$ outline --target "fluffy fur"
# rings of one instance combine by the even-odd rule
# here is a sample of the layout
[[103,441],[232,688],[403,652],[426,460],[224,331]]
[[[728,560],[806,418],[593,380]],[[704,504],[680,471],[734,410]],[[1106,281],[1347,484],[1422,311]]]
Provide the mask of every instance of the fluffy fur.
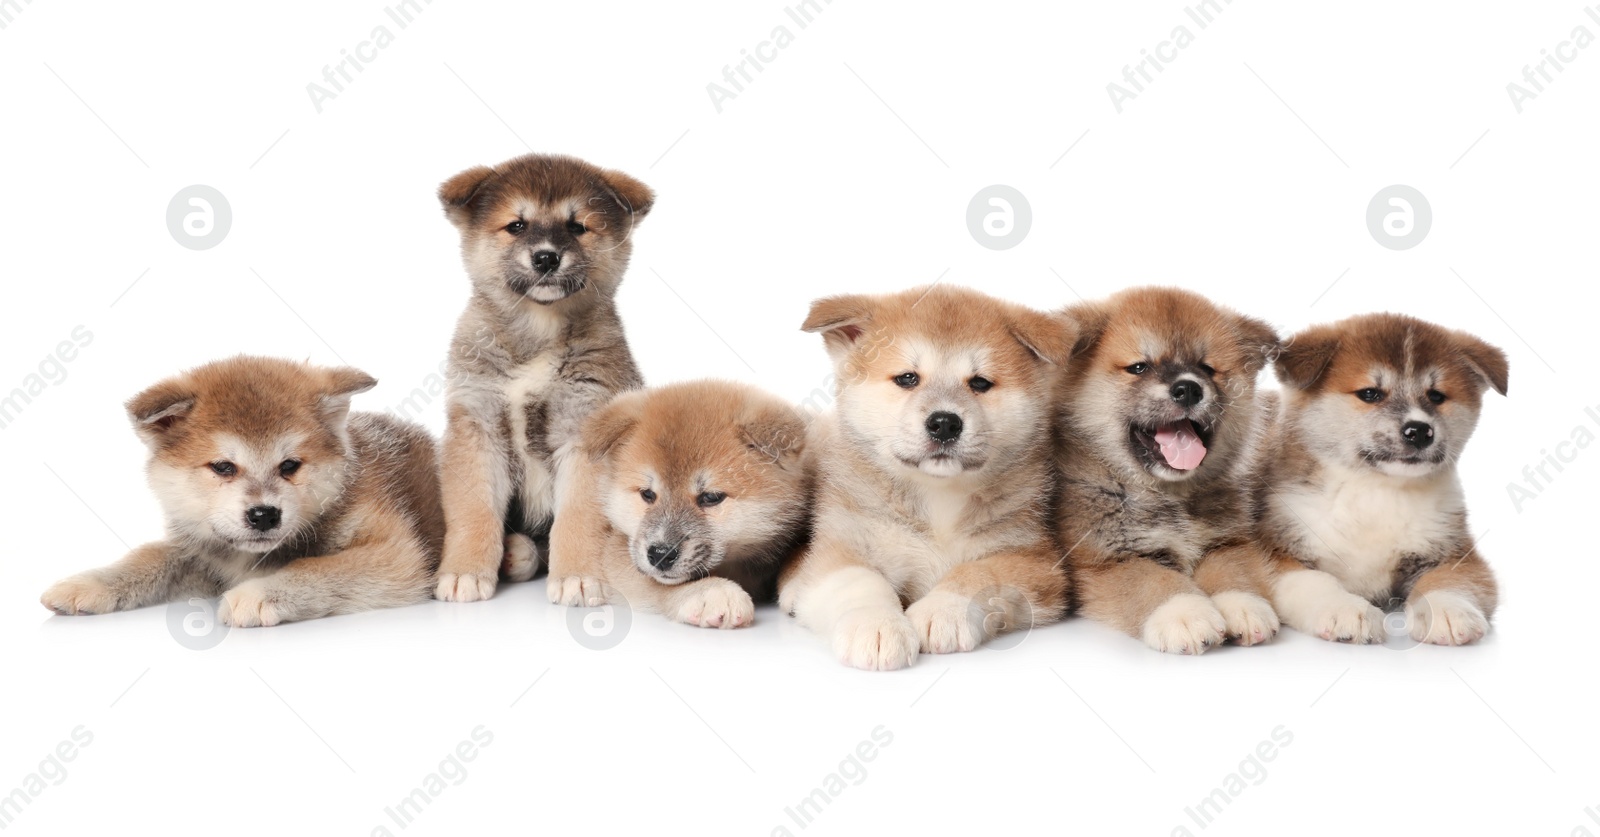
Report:
[[283,360],[243,356],[199,367],[150,387],[126,404],[136,432],[149,448],[148,479],[166,514],[166,539],[139,547],[115,564],[75,575],[51,587],[41,598],[45,606],[61,614],[95,614],[141,607],[192,596],[222,596],[219,620],[237,627],[261,626],[418,602],[428,597],[444,533],[433,441],[421,427],[380,415],[348,412],[351,397],[377,384],[370,376],[350,368],[325,369]]

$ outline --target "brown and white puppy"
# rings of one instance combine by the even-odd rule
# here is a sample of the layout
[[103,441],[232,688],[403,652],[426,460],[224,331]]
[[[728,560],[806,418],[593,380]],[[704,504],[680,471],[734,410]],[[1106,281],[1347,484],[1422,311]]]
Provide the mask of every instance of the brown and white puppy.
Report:
[[937,285],[885,296],[839,295],[815,302],[802,328],[822,334],[836,369],[837,410],[814,421],[809,442],[819,461],[812,544],[780,577],[780,606],[825,639],[843,663],[871,671],[912,665],[918,654],[969,651],[999,632],[1055,622],[1064,610],[1067,579],[1052,540],[1051,407],[1049,393],[1056,370],[1069,357],[1075,333],[1070,322],[965,289]]
[[354,368],[320,368],[284,360],[242,356],[196,368],[148,388],[126,404],[135,429],[150,450],[147,477],[165,512],[167,538],[139,547],[114,564],[67,578],[43,593],[42,604],[60,614],[96,614],[130,609],[196,596],[222,596],[218,620],[237,627],[262,626],[419,602],[428,599],[443,540],[435,445],[423,428],[382,415],[348,412],[351,397],[376,385],[375,380]]
[[803,543],[807,531],[810,483],[805,453],[805,422],[792,406],[751,386],[721,381],[696,381],[619,395],[587,420],[551,535],[549,598],[555,604],[593,607],[620,599],[635,608],[701,627],[737,628],[754,622],[753,599],[772,599],[780,561]]
[[490,598],[499,577],[525,581],[538,572],[542,560],[536,540],[549,532],[561,470],[586,416],[616,393],[643,386],[616,309],[615,297],[631,252],[633,228],[653,206],[653,192],[633,178],[568,157],[526,155],[496,166],[471,168],[444,182],[438,193],[447,215],[459,231],[472,294],[453,336],[448,363],[447,415],[441,469],[448,532],[435,594],[441,600],[466,602]]
[[1446,645],[1469,644],[1485,635],[1498,596],[1492,572],[1472,544],[1456,463],[1477,422],[1485,388],[1506,394],[1509,364],[1502,351],[1473,336],[1398,314],[1371,314],[1309,329],[1293,337],[1275,364],[1286,390],[1268,465],[1268,487],[1261,537],[1274,553],[1273,601],[1285,623],[1301,631],[1336,641],[1382,642],[1385,638],[1384,612],[1374,605],[1403,602],[1407,630],[1414,640]]
[[1068,551],[1080,612],[1122,630],[1160,651],[1197,654],[1229,637],[1247,646],[1270,639],[1280,626],[1267,599],[1265,556],[1253,541],[1253,486],[1262,421],[1254,382],[1279,343],[1272,327],[1214,304],[1198,294],[1171,288],[1147,287],[1123,291],[1104,301],[1077,304],[1066,310],[1082,331],[1063,388],[1059,466],[1062,477],[1060,541]]

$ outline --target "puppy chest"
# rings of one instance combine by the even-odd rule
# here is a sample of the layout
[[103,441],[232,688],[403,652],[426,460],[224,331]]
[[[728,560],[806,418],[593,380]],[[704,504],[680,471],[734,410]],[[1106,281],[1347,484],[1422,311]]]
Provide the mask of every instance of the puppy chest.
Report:
[[1393,478],[1371,479],[1359,475],[1331,480],[1318,492],[1281,493],[1276,500],[1278,522],[1296,533],[1303,558],[1313,558],[1317,568],[1335,575],[1350,591],[1369,596],[1384,596],[1393,584],[1395,570],[1404,554],[1430,554],[1454,535],[1459,519],[1459,495],[1446,490],[1394,484]]

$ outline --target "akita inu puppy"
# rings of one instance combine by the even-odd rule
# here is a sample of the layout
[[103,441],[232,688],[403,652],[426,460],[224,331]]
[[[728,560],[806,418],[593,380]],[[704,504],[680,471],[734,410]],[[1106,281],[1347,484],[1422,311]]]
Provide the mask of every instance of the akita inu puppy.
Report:
[[284,360],[242,356],[202,366],[150,387],[126,404],[136,432],[149,448],[148,479],[166,515],[167,539],[139,547],[115,564],[75,575],[51,587],[42,596],[43,605],[61,614],[95,614],[131,609],[193,596],[222,596],[218,620],[236,627],[260,626],[419,602],[428,599],[444,533],[434,441],[422,427],[377,414],[348,412],[351,397],[376,385],[374,378],[351,368],[324,369]]
[[815,301],[802,328],[821,333],[836,367],[837,410],[814,421],[809,442],[819,461],[812,544],[781,576],[780,607],[826,639],[841,661],[856,668],[882,670],[910,665],[921,652],[969,651],[999,632],[1051,623],[1063,613],[1067,580],[1052,539],[1051,388],[1056,370],[1070,355],[1076,331],[1070,322],[965,289],[937,285],[884,296],[837,296]]
[[465,602],[491,598],[500,576],[519,581],[533,577],[542,565],[537,539],[549,532],[560,469],[587,415],[616,393],[641,387],[643,382],[626,342],[614,300],[631,252],[633,228],[652,208],[653,192],[634,178],[568,157],[526,155],[492,168],[477,166],[443,183],[438,196],[459,232],[473,294],[455,329],[448,362],[447,417],[441,469],[448,533],[435,594],[441,600]]
[[772,599],[780,561],[803,542],[807,531],[810,484],[805,452],[805,424],[795,407],[750,386],[722,381],[697,381],[619,395],[587,420],[551,534],[548,594],[552,603],[591,607],[621,599],[629,606],[702,627],[735,628],[753,623],[753,599]]
[[1063,389],[1059,466],[1062,477],[1060,543],[1067,551],[1081,613],[1122,630],[1160,651],[1197,654],[1229,637],[1245,645],[1266,641],[1280,626],[1267,599],[1266,557],[1254,541],[1252,506],[1263,413],[1257,401],[1255,380],[1278,346],[1278,335],[1264,322],[1235,313],[1187,291],[1154,287],[1126,290],[1102,302],[1081,303],[1066,310],[1082,331]]
[[1496,582],[1471,538],[1456,463],[1477,422],[1485,388],[1506,394],[1509,364],[1502,351],[1473,336],[1398,314],[1371,314],[1308,329],[1290,340],[1275,367],[1286,388],[1273,451],[1268,458],[1268,489],[1261,536],[1274,553],[1273,601],[1285,622],[1300,631],[1336,641],[1379,642],[1385,639],[1384,612],[1374,605],[1403,601],[1407,628],[1414,640],[1446,645],[1469,644],[1485,635],[1496,604]]

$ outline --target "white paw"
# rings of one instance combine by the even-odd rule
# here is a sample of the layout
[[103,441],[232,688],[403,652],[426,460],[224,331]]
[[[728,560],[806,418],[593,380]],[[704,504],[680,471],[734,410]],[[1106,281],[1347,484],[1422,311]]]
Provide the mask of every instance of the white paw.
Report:
[[1383,611],[1359,596],[1346,594],[1341,598],[1337,599],[1315,610],[1311,616],[1308,632],[1327,640],[1360,644],[1383,643],[1386,638]]
[[271,599],[269,592],[264,586],[254,582],[246,582],[223,593],[217,613],[219,623],[235,627],[272,627],[283,621],[279,608]]
[[1181,593],[1170,598],[1154,610],[1144,623],[1142,637],[1146,644],[1158,651],[1183,654],[1199,654],[1223,641],[1227,625],[1225,619],[1209,597],[1193,593]]
[[542,567],[542,557],[537,547],[531,538],[521,533],[512,533],[505,536],[504,553],[500,568],[500,576],[512,582],[523,582],[532,579]]
[[42,594],[40,601],[45,607],[60,615],[87,615],[107,613],[116,610],[116,597],[112,590],[102,582],[88,574],[79,574],[55,583]]
[[736,583],[727,579],[710,578],[695,582],[694,586],[678,609],[676,616],[678,621],[695,626],[713,628],[737,628],[752,624],[754,617],[754,606],[750,595]]
[[947,591],[936,589],[911,605],[905,612],[918,638],[920,650],[924,653],[940,653],[965,652],[973,650],[987,638],[984,620],[985,612],[967,597]]
[[1417,641],[1440,645],[1466,645],[1481,639],[1488,631],[1488,620],[1473,600],[1458,593],[1445,590],[1435,590],[1409,600],[1404,609],[1411,637]]
[[460,602],[471,602],[490,599],[495,592],[497,581],[493,575],[488,576],[473,574],[441,573],[438,578],[434,597],[441,601]]
[[550,576],[547,581],[547,595],[551,603],[573,607],[598,607],[608,603],[612,596],[612,589],[599,578],[588,576]]
[[1269,602],[1260,596],[1247,592],[1230,590],[1219,593],[1211,597],[1214,605],[1222,615],[1226,626],[1225,633],[1228,638],[1236,640],[1239,645],[1246,646],[1258,644],[1272,638],[1280,629],[1279,618]]
[[920,643],[916,631],[904,613],[897,610],[887,611],[876,608],[860,608],[846,613],[838,620],[832,640],[833,650],[843,663],[862,670],[892,670],[912,665],[917,657]]

